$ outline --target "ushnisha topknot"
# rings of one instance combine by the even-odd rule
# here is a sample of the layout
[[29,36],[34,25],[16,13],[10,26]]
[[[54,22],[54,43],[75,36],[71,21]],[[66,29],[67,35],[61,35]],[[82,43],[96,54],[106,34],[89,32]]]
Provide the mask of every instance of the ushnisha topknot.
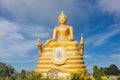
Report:
[[61,13],[58,18],[65,17],[67,20],[67,17],[64,13],[64,11],[61,11]]

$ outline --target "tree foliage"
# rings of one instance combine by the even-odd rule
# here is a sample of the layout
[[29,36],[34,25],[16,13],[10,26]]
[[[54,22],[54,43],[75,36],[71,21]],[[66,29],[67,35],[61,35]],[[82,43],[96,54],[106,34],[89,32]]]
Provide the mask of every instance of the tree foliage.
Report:
[[114,76],[119,75],[120,75],[120,71],[116,65],[112,64],[107,68],[103,68],[105,69],[105,74],[108,75],[116,75]]
[[42,75],[40,74],[42,73],[33,72],[29,72],[31,73],[27,73],[25,80],[41,80]]
[[99,71],[98,66],[95,65],[93,68],[93,77],[97,80],[101,80],[100,72]]
[[[105,78],[106,78],[104,72],[104,70],[101,66],[99,70],[98,66],[95,65],[93,68],[93,77],[97,80],[106,80],[101,78]],[[104,76],[105,77],[103,77],[103,76]]]
[[84,71],[80,71],[80,73],[76,72],[78,73],[71,73],[71,77],[70,80],[94,80],[94,78],[92,77],[89,76],[91,75],[86,75],[86,72]]
[[19,73],[19,78],[20,80],[24,80],[26,77],[26,71],[23,69],[22,68],[20,75]]
[[71,76],[71,80],[80,80],[80,75],[75,73],[72,73]]
[[3,76],[9,76],[13,74],[14,74],[15,70],[11,65],[7,65],[4,63],[0,62],[0,75]]

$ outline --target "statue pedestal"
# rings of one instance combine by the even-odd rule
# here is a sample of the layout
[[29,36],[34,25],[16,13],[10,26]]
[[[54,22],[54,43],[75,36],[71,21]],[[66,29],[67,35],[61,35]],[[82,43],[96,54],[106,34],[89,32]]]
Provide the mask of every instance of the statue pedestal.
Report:
[[65,43],[65,44],[51,46],[51,49],[48,45],[46,48],[44,48],[42,55],[39,57],[36,69],[36,72],[42,73],[45,76],[47,76],[47,73],[51,70],[55,70],[57,73],[57,75],[62,76],[67,76],[71,74],[73,71],[73,73],[76,72],[83,70],[85,70],[84,59],[83,61],[83,56],[81,56],[79,50],[78,52],[78,47],[76,45],[72,44]]

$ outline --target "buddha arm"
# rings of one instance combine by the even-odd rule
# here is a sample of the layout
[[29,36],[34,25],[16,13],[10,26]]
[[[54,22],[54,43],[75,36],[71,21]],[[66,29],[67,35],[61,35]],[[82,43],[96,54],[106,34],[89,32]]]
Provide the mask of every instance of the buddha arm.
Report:
[[73,29],[74,28],[70,27],[70,40],[73,41],[74,39]]
[[47,40],[44,45],[46,46],[47,45],[52,41],[55,41],[56,39],[56,27],[53,32],[53,36],[52,39]]
[[57,34],[56,27],[53,32],[53,35],[52,40],[56,40],[56,32]]

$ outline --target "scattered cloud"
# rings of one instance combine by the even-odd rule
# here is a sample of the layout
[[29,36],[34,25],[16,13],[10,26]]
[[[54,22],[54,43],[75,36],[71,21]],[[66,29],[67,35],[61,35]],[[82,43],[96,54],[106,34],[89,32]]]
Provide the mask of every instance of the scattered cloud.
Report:
[[87,46],[88,45],[93,44],[95,46],[100,46],[107,42],[108,39],[117,34],[120,33],[120,28],[119,27],[120,25],[119,24],[115,24],[113,25],[107,28],[109,29],[107,31],[102,33],[102,32],[98,34],[92,35],[94,36],[88,37],[85,41]]
[[38,38],[36,37],[40,36],[40,38],[45,39],[49,37],[52,32],[45,26],[30,26],[28,29],[27,25],[21,32],[26,35],[30,38]]
[[120,0],[99,0],[99,4],[103,11],[110,13],[116,14],[120,13]]
[[84,55],[84,58],[90,58],[92,56],[90,55],[86,55],[88,54]]
[[16,56],[22,57],[26,57],[30,56],[31,53],[29,52],[32,50],[36,50],[37,37],[40,35],[40,38],[43,39],[47,38],[49,35],[49,31],[46,32],[46,28],[42,26],[41,28],[41,26],[33,27],[29,28],[24,26],[26,28],[23,28],[23,26],[5,19],[0,19],[0,57],[5,58],[16,58]]
[[[27,41],[24,36],[22,36],[24,35],[19,33],[20,29],[19,25],[18,25],[15,23],[11,22],[7,20],[0,20],[0,56],[5,57],[6,55],[6,57],[10,56],[8,57],[13,56],[15,56],[19,54],[19,56],[23,53],[27,51],[32,48],[33,48],[34,45],[32,44],[36,41],[30,41],[32,40]],[[24,47],[27,46],[27,45],[29,44],[29,46],[28,47]]]
[[114,60],[120,60],[120,54],[111,54],[109,57]]
[[88,19],[90,15],[93,11],[96,5],[93,4],[88,1],[82,1],[84,0],[76,1],[73,0],[69,1],[65,0],[60,1],[52,0],[48,1],[46,0],[42,1],[44,0],[22,0],[18,1],[14,0],[8,1],[10,0],[0,0],[0,6],[3,14],[6,13],[8,13],[6,14],[11,16],[9,16],[10,18],[8,19],[11,19],[15,21],[20,22],[27,23],[25,22],[37,23],[37,24],[41,23],[41,24],[45,23],[50,24],[48,23],[56,24],[55,22],[57,21],[57,17],[60,13],[60,11],[64,10],[67,15],[71,17],[75,17],[80,20],[83,21]]
[[119,23],[120,19],[120,0],[99,0],[98,2],[100,7],[104,13],[107,13],[111,15],[111,14],[115,15],[113,16],[115,20],[115,21]]
[[4,37],[4,40],[6,40],[6,38],[9,39],[11,38],[15,40],[21,39],[25,39],[24,38],[21,34],[18,33],[20,32],[16,32],[20,30],[19,29],[18,25],[12,22],[7,21],[9,20],[4,20],[0,19],[0,37]]

